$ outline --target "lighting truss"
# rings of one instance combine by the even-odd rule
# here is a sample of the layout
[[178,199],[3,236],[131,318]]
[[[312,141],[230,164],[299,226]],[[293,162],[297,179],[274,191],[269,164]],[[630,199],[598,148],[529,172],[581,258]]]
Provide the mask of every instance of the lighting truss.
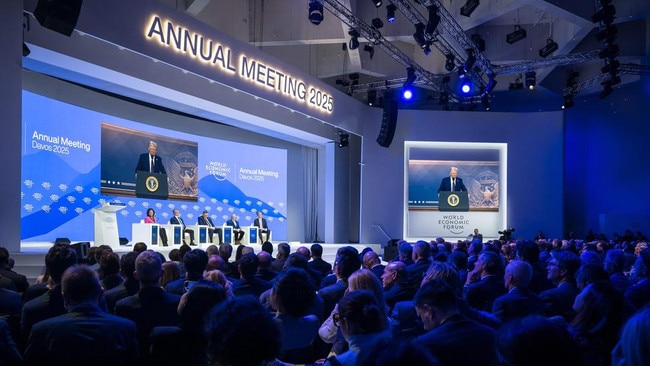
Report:
[[516,74],[524,72],[528,70],[533,70],[551,67],[576,64],[592,60],[598,58],[599,49],[585,52],[563,55],[559,55],[546,58],[536,59],[513,64],[499,65],[493,66],[495,75]]

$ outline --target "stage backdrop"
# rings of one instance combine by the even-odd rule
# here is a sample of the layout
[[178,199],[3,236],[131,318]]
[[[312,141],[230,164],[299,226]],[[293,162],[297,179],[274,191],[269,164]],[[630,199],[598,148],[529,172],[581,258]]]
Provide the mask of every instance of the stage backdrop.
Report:
[[[219,140],[156,127],[100,113],[28,92],[23,90],[23,117],[21,215],[21,241],[49,242],[59,237],[67,237],[74,241],[93,239],[93,215],[91,211],[106,202],[118,202],[126,204],[126,208],[118,211],[119,236],[131,239],[131,223],[143,220],[147,207],[155,208],[160,222],[167,223],[174,208],[178,208],[187,224],[194,224],[203,210],[208,210],[216,225],[221,225],[235,212],[240,218],[242,225],[251,225],[258,210],[263,212],[276,239],[286,239],[287,163],[287,150]],[[134,172],[140,154],[146,152],[149,139],[156,141],[170,180],[170,194],[175,199],[161,200],[136,198],[133,194]]]

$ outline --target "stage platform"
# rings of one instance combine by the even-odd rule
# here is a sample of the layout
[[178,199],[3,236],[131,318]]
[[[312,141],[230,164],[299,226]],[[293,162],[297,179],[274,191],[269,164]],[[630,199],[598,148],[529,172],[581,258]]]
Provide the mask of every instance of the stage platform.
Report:
[[[10,255],[15,261],[14,270],[26,276],[31,284],[35,283],[36,278],[43,273],[44,265],[44,258],[46,253],[53,244],[52,242],[26,242],[21,244],[21,253],[10,253]],[[338,248],[349,245],[355,247],[358,251],[362,251],[365,247],[369,247],[382,256],[383,249],[381,244],[356,244],[334,243],[319,243],[323,248],[323,259],[330,263],[334,262]],[[154,245],[149,245],[148,249],[157,251],[163,254],[167,258],[170,251],[175,248],[180,248],[180,245],[171,245],[166,247]],[[120,255],[133,250],[132,242],[127,245],[123,245],[113,248],[113,251]],[[298,247],[305,246],[309,248],[313,243],[287,242],[291,248],[291,253],[295,252]],[[257,244],[248,245],[253,248],[256,254],[261,250],[261,245]],[[206,249],[210,244],[201,244],[190,248],[197,248]],[[277,245],[281,242],[273,242],[274,248],[273,257],[277,252]],[[238,245],[233,245],[233,255],[232,260],[234,260],[234,252]],[[94,242],[90,242],[91,246]]]

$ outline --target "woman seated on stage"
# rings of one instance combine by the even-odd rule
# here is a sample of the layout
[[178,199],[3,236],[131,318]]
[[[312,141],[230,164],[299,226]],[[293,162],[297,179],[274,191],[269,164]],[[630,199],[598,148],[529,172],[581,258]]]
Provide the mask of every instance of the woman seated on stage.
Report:
[[[144,223],[148,223],[153,224],[157,223],[157,220],[155,216],[155,211],[151,208],[149,208],[146,213],[146,216],[144,220]],[[161,227],[159,227],[159,235],[161,239],[163,244],[161,245],[165,246],[168,246],[168,240],[165,228]]]

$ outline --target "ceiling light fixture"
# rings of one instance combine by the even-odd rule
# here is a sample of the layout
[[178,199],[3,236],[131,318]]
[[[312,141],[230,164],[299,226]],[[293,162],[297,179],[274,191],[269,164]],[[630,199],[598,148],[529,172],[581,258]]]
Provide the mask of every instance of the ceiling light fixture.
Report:
[[440,22],[441,18],[439,14],[438,13],[438,7],[434,5],[428,7],[428,16],[429,16],[427,24],[425,29],[425,33],[431,37],[432,37],[434,33]]
[[360,33],[355,29],[350,29],[348,32],[349,36],[351,37],[348,46],[350,50],[354,50],[358,48],[359,46],[359,42],[358,37],[360,37]]
[[479,0],[467,0],[465,4],[461,7],[460,12],[461,15],[468,17],[472,14],[475,9],[479,6],[480,2]]
[[397,9],[395,5],[394,4],[390,4],[386,6],[387,16],[387,22],[391,23],[395,21],[396,17],[396,11]]
[[521,40],[525,39],[527,35],[526,30],[522,28],[518,23],[514,27],[514,31],[506,35],[506,39],[507,43],[512,44]]
[[525,73],[525,83],[527,88],[531,91],[535,89],[536,85],[536,72],[534,71],[529,71]]
[[547,57],[559,49],[559,47],[558,43],[554,41],[550,38],[548,38],[545,46],[540,49],[539,52],[540,57],[545,58]]
[[382,6],[383,2],[382,0],[372,0],[373,3],[376,8],[378,8]]
[[322,22],[323,18],[323,6],[321,2],[322,1],[314,0],[310,0],[309,5],[308,18],[312,24],[317,25],[318,25]]

